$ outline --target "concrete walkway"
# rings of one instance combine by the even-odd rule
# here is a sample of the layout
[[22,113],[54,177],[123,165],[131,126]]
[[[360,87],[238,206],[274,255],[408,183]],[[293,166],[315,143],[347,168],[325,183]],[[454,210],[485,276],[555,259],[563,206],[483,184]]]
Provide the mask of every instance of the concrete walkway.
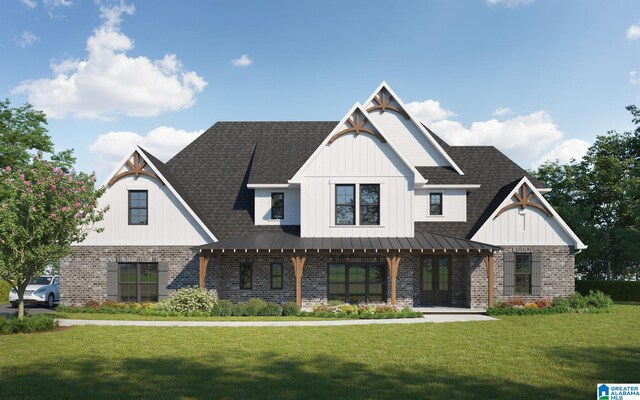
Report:
[[317,321],[319,320],[306,321],[302,320],[298,321],[173,321],[157,320],[153,321],[133,320],[87,320],[59,319],[60,326],[73,326],[82,325],[105,326],[145,326],[168,327],[279,327],[302,326],[333,326],[366,325],[408,324],[425,323],[463,322],[474,321],[491,321],[496,319],[483,315],[428,315],[422,318],[374,320],[335,320]]

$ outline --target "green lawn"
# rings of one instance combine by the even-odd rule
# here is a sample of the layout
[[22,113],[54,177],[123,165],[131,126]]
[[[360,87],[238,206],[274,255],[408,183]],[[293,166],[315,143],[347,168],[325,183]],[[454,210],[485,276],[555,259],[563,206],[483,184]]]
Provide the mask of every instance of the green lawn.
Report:
[[345,398],[536,399],[594,399],[597,382],[638,382],[640,378],[640,305],[616,305],[614,314],[570,314],[518,317],[502,317],[500,321],[432,324],[329,327],[239,328],[74,327],[55,332],[29,335],[0,336],[0,399],[28,399],[45,397],[106,399],[131,398],[176,399],[207,398],[315,398],[338,399]]
[[79,313],[58,312],[54,313],[57,318],[66,319],[101,320],[143,320],[176,321],[297,321],[320,320],[327,320],[327,318],[318,318],[306,317],[302,318],[293,316],[249,317],[187,317],[173,316],[169,317],[157,316],[146,316],[135,314],[124,314],[88,313]]

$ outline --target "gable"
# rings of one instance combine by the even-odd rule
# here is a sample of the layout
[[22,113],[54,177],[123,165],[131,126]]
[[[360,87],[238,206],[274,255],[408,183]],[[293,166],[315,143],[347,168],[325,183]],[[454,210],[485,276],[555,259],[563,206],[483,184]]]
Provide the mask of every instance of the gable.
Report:
[[491,214],[471,238],[476,241],[498,245],[564,245],[573,246],[577,249],[587,248],[525,176],[509,190],[507,196],[496,206]]
[[[171,179],[163,175],[160,171],[163,167],[156,167],[153,163],[162,163],[140,148],[136,148],[134,152],[120,164],[107,180],[105,193],[99,200],[99,207],[109,207],[103,220],[95,226],[104,229],[102,233],[91,232],[80,245],[186,245],[190,246],[208,243],[215,239],[186,202],[180,196],[171,185]],[[147,192],[148,225],[129,225],[129,193],[133,190]]]
[[366,112],[360,105],[356,104],[334,128],[311,156],[296,173],[289,183],[300,183],[303,176],[353,176],[404,176],[412,182],[425,182],[420,174],[403,155],[391,140],[387,139],[387,134],[374,123]]
[[408,111],[400,99],[384,81],[363,105],[373,122],[381,128],[397,146],[413,166],[429,167],[449,167],[462,176],[464,173],[431,134]]

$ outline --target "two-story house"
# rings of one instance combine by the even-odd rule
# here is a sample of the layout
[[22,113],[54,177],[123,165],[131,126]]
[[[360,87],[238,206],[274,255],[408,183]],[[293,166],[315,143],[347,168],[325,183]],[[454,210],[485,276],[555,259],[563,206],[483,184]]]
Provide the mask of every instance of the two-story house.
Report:
[[574,291],[574,254],[586,247],[542,196],[548,190],[493,146],[450,146],[413,116],[389,86],[383,82],[363,104],[357,103],[337,122],[218,122],[165,164],[140,147],[128,154],[108,179],[101,205],[110,207],[102,224],[104,233],[93,233],[61,262],[63,303],[82,303],[88,300],[157,301],[184,286],[197,285],[215,292],[219,298],[238,301],[256,297],[281,303],[294,300],[305,307],[335,299],[351,302],[380,303],[415,306],[486,307],[507,297],[544,298],[569,295]]

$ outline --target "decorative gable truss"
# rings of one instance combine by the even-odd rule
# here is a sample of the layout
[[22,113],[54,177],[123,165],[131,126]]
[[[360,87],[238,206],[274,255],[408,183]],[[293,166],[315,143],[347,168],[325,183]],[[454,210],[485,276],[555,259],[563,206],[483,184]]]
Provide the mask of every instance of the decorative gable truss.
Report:
[[[135,146],[134,150],[119,163],[103,184],[108,190],[119,181],[127,177],[133,176],[137,180],[140,176],[144,176],[156,181],[167,188],[171,193],[186,210],[189,214],[210,238],[214,242],[218,241],[214,234],[192,208],[176,190],[168,177],[164,176],[160,169],[160,166],[156,166],[151,158],[146,156],[147,153],[140,146]],[[171,175],[163,164],[162,166],[167,174]],[[157,158],[156,162],[162,164]]]
[[[435,139],[419,121],[411,115],[402,101],[386,82],[382,82],[379,86],[364,103],[367,112],[379,112],[383,114],[390,111],[402,117],[409,125],[413,125],[416,134],[426,138],[426,143],[413,145],[409,142],[402,149],[416,150],[411,148],[417,146],[427,153],[425,146],[432,148],[433,154],[436,158],[441,158],[445,166],[449,166],[455,170],[459,175],[464,175],[464,173],[453,160],[444,150]],[[406,125],[402,124],[395,128],[406,131]],[[424,164],[414,164],[420,166],[424,166]],[[406,134],[411,135],[408,131]]]
[[335,142],[346,135],[350,134],[359,135],[364,133],[377,139],[383,145],[387,145],[400,159],[414,175],[414,183],[420,185],[426,184],[426,180],[408,160],[394,143],[388,137],[371,119],[360,103],[356,103],[329,134],[289,181],[289,184],[299,184],[306,169],[320,153],[323,149]]
[[[523,177],[499,204],[491,214],[473,234],[471,240],[498,245],[557,245],[561,241],[568,245],[573,246],[578,250],[588,248],[570,228],[527,177]],[[513,218],[528,218],[530,226]],[[515,215],[513,209],[520,209]],[[529,215],[528,210],[532,210]]]

